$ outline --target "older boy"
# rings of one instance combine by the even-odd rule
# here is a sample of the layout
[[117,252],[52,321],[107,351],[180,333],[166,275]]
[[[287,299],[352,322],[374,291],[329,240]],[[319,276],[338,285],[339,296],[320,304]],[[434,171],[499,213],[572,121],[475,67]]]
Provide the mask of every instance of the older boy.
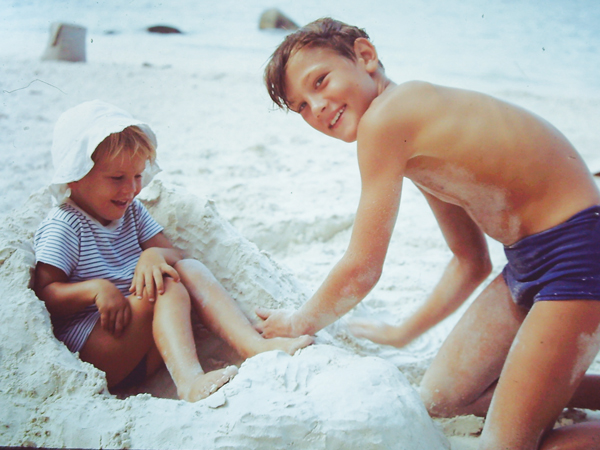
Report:
[[597,448],[600,425],[592,423],[551,432],[556,417],[567,404],[590,408],[600,408],[600,377],[585,375],[600,346],[600,193],[583,161],[568,140],[548,122],[519,107],[479,93],[418,82],[397,85],[387,78],[374,48],[364,31],[330,19],[319,20],[288,36],[272,56],[264,75],[271,98],[281,107],[297,112],[315,129],[346,142],[356,141],[363,188],[348,249],[312,298],[297,311],[257,311],[264,321],[259,328],[265,336],[297,336],[318,331],[338,319],[363,299],[379,279],[399,207],[403,178],[409,178],[423,192],[454,255],[432,294],[412,317],[398,327],[369,323],[357,325],[357,333],[376,341],[401,347],[455,311],[490,273],[491,267],[484,233],[505,245],[509,264],[474,302],[448,338],[423,379],[421,393],[431,415],[488,414],[480,445],[487,449],[563,448],[566,439],[570,448]]

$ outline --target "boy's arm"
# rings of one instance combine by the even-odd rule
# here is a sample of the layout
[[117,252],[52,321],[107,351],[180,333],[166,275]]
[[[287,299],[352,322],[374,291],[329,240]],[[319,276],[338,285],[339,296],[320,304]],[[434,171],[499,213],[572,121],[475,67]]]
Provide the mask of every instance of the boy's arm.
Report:
[[314,333],[337,320],[361,301],[371,290],[379,279],[396,220],[399,207],[403,177],[406,160],[389,130],[381,130],[386,124],[379,123],[377,127],[371,128],[368,133],[362,135],[359,141],[358,154],[362,185],[361,196],[348,249],[340,261],[336,264],[315,294],[297,311],[292,314],[288,311],[273,311],[258,309],[257,313],[264,321],[256,327],[267,338],[277,336],[297,336]]
[[119,335],[126,328],[130,321],[131,315],[129,304],[114,284],[107,280],[101,279],[95,279],[79,282],[68,282],[68,277],[62,270],[51,265],[39,262],[35,267],[34,289],[38,298],[44,301],[49,312],[56,317],[67,316],[81,311],[89,305],[96,304],[101,315],[101,325],[110,332]]
[[378,343],[403,347],[456,311],[491,272],[491,264],[484,234],[461,207],[444,202],[421,190],[425,196],[434,213],[446,241],[453,255],[440,280],[430,295],[411,317],[396,327],[371,321],[356,321],[351,324],[351,329],[355,335],[368,338]]
[[35,269],[34,288],[37,296],[46,303],[47,308],[50,313],[56,316],[64,316],[73,314],[82,310],[87,306],[94,304],[97,287],[96,280],[91,280],[83,282],[69,283],[67,275],[60,269],[48,264],[38,262]]
[[137,264],[132,281],[130,292],[140,298],[147,296],[150,301],[154,301],[157,294],[164,293],[163,273],[169,276],[178,282],[180,279],[178,272],[173,267],[177,262],[183,258],[182,252],[175,248],[164,234],[161,232],[141,244],[143,251]]
[[154,236],[141,244],[142,250],[147,250],[153,248],[162,255],[167,263],[172,266],[184,257],[181,251],[173,247],[173,246],[169,240],[164,234],[163,232],[159,232]]
[[403,326],[407,331],[412,330],[413,339],[446,318],[460,307],[474,291],[487,277],[491,273],[492,267],[485,235],[462,207],[444,202],[430,194],[422,191],[434,213],[446,241],[453,255],[440,280],[427,300]]

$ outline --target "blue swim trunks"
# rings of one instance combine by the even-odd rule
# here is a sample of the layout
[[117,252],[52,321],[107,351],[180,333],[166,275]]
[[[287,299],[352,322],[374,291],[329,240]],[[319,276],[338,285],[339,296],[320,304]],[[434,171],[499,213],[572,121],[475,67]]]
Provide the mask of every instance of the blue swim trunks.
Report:
[[516,304],[530,309],[536,301],[569,300],[600,300],[600,204],[579,212],[565,222],[545,231],[526,237],[514,244],[504,248],[508,263],[503,270],[502,274]]

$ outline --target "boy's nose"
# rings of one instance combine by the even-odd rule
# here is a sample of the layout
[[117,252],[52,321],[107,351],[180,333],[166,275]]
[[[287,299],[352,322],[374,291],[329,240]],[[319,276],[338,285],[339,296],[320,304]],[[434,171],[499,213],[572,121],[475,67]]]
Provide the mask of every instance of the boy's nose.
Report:
[[134,179],[134,180],[124,183],[123,188],[123,192],[127,194],[131,194],[131,193],[135,196],[138,194],[141,189],[141,184],[138,180]]
[[321,99],[322,100],[317,100],[313,101],[312,110],[313,115],[318,118],[319,118],[322,113],[325,109],[326,107],[326,103],[325,101]]

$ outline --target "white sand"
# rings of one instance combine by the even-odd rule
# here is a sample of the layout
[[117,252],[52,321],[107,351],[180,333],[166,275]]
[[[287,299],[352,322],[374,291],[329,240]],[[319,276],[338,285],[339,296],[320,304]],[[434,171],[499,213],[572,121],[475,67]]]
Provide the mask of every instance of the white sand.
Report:
[[[177,245],[188,248],[213,270],[250,316],[255,305],[298,305],[314,290],[346,248],[360,188],[354,146],[334,141],[309,129],[294,115],[273,111],[261,81],[261,66],[270,52],[240,51],[245,42],[237,42],[238,48],[199,46],[183,37],[167,36],[90,34],[87,64],[39,62],[47,36],[26,31],[14,34],[2,52],[0,122],[0,341],[0,445],[162,448],[328,448],[448,448],[448,438],[454,450],[474,448],[483,420],[470,417],[431,422],[414,391],[428,364],[462,310],[403,350],[380,346],[348,336],[343,320],[319,334],[319,344],[292,357],[273,352],[247,360],[234,380],[209,400],[194,404],[142,394],[121,400],[107,393],[103,374],[75,357],[53,337],[46,310],[27,287],[33,259],[30,238],[49,205],[47,195],[39,194],[25,204],[30,194],[44,188],[51,176],[50,148],[53,125],[60,113],[81,101],[99,98],[120,106],[151,125],[158,136],[160,161],[164,170],[157,183],[143,193],[143,199]],[[405,184],[400,214],[382,278],[374,292],[351,314],[400,321],[419,305],[436,282],[450,256],[426,203],[410,182]],[[598,163],[600,94],[519,88],[510,83],[463,79],[462,87],[483,84],[488,92],[536,111],[564,131],[592,166]],[[208,368],[236,358],[230,351],[200,328],[200,352]],[[172,387],[163,373],[145,387],[156,395],[172,396]],[[500,245],[490,241],[495,276],[505,260]],[[272,47],[281,35],[257,35],[258,44]],[[386,66],[396,81],[402,81],[398,64],[390,57]],[[578,411],[562,419],[564,423],[582,418]],[[598,357],[592,369],[600,370]]]

